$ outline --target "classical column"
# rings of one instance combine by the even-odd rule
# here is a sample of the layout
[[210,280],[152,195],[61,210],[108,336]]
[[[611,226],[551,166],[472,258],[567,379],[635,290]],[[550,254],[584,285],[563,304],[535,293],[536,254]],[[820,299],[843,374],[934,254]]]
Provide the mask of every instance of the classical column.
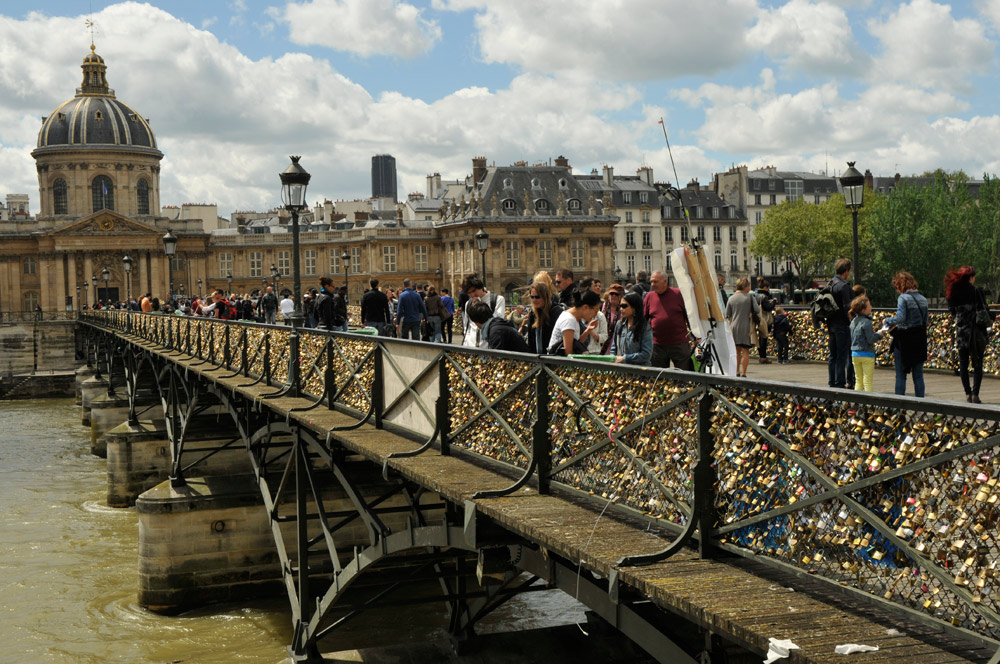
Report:
[[83,291],[82,284],[78,283],[76,264],[76,252],[68,252],[68,268],[67,291],[73,298],[73,307],[75,311],[81,309],[81,304],[76,296],[76,287],[81,285],[80,298],[83,299]]
[[92,307],[95,302],[91,282],[91,278],[94,274],[94,268],[92,254],[88,252],[84,256],[84,264],[83,283],[81,284],[81,295],[82,301],[88,304],[88,307]]
[[54,304],[56,295],[55,290],[55,253],[40,254],[38,263],[39,285],[39,303],[44,312],[52,312],[57,310]]
[[141,302],[143,296],[149,291],[148,266],[148,258],[146,250],[138,252],[138,259],[135,271],[133,273],[133,295]]
[[53,260],[55,272],[55,301],[51,311],[65,311],[66,293],[66,285],[65,270],[66,256],[65,252],[56,252]]
[[8,291],[11,295],[8,304],[4,305],[7,311],[20,311],[24,308],[22,288],[21,284],[23,271],[23,263],[20,257],[16,256],[11,256],[8,261],[8,267],[10,278],[10,287]]

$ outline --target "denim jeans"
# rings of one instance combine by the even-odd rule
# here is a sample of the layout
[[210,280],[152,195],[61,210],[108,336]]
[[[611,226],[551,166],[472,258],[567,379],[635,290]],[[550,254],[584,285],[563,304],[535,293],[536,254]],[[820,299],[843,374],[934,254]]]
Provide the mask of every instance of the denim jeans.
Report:
[[442,331],[441,316],[428,316],[427,320],[431,327],[431,341],[437,343],[442,340]]
[[828,386],[843,388],[847,386],[847,367],[851,360],[851,344],[850,329],[848,325],[840,323],[829,323],[828,328],[828,348],[829,352],[828,365]]
[[421,321],[417,320],[418,321],[402,321],[400,337],[402,339],[409,338],[415,340],[420,340],[420,333]]
[[[905,395],[906,391],[906,374],[902,367],[902,351],[897,347],[893,349],[893,354],[895,369],[895,394],[900,395]],[[922,363],[913,366],[910,371],[913,377],[914,393],[916,397],[925,397],[925,385],[923,373],[923,361]]]
[[265,322],[272,325],[276,324],[276,318],[277,310],[265,310]]

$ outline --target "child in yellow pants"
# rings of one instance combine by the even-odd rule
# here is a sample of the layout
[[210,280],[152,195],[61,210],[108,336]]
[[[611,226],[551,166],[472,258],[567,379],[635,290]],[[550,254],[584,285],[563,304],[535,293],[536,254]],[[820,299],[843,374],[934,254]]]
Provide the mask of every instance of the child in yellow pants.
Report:
[[874,331],[871,317],[872,311],[871,303],[865,295],[860,295],[852,300],[849,312],[850,322],[852,360],[856,378],[855,391],[873,392],[873,379],[875,363],[875,342],[882,337],[882,333]]

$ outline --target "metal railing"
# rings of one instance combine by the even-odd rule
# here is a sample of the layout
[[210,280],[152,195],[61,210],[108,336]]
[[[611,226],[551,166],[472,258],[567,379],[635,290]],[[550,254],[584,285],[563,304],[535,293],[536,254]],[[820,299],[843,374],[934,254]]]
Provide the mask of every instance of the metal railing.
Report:
[[[608,510],[642,520],[674,541],[656,556],[634,557],[622,550],[620,566],[660,561],[694,538],[705,555],[722,550],[826,582],[913,618],[987,639],[1000,638],[1000,487],[1000,412],[997,408],[656,369],[442,346],[427,343],[309,330],[300,339],[302,388],[317,407],[337,408],[425,443],[407,454],[463,454],[504,467],[520,478],[504,491],[481,491],[479,497],[508,495],[531,481],[542,494],[557,489]],[[98,310],[80,314],[84,321],[143,339],[267,384],[278,385],[288,376],[288,327]]]
[[76,320],[79,312],[73,311],[39,312],[31,311],[6,311],[0,313],[0,324],[27,322],[35,322]]

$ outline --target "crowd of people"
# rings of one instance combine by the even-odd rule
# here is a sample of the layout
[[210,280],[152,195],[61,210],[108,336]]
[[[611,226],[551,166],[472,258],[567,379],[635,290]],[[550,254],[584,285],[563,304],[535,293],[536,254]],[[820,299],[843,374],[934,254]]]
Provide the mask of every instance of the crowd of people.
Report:
[[[456,301],[448,289],[404,280],[400,290],[380,289],[378,279],[371,279],[360,301],[359,325],[374,328],[379,335],[451,344],[458,325],[464,346],[537,354],[568,355],[601,355],[617,363],[693,370],[693,347],[701,341],[693,335],[681,291],[670,286],[664,272],[640,272],[634,284],[611,284],[605,291],[600,280],[590,276],[577,281],[571,269],[560,269],[553,275],[539,270],[523,293],[528,304],[508,307],[504,296],[489,291],[477,273],[464,278]],[[910,272],[899,271],[891,282],[898,294],[896,313],[884,319],[876,331],[870,302],[863,285],[851,284],[852,262],[846,258],[835,261],[835,275],[820,294],[831,302],[829,312],[821,318],[828,337],[828,386],[872,392],[877,341],[891,334],[896,394],[904,395],[910,381],[915,397],[925,396],[923,365],[927,358],[928,303]],[[779,297],[772,294],[767,280],[759,279],[754,293],[748,278],[739,278],[731,295],[725,289],[725,278],[719,277],[719,289],[735,345],[737,376],[747,376],[751,349],[756,347],[760,364],[772,363],[768,353],[772,339],[777,363],[788,364],[790,340],[795,331]],[[948,271],[944,281],[945,296],[954,319],[960,378],[969,402],[978,403],[988,336],[994,319],[983,290],[975,286],[975,268],[966,266]],[[215,291],[210,298],[174,296],[162,302],[150,294],[124,302],[98,302],[95,307],[270,323],[289,322],[296,306],[287,290],[280,298],[270,286],[263,291],[239,295]],[[335,287],[330,277],[322,277],[319,288],[303,292],[302,313],[305,327],[346,331],[351,323],[346,286]]]

